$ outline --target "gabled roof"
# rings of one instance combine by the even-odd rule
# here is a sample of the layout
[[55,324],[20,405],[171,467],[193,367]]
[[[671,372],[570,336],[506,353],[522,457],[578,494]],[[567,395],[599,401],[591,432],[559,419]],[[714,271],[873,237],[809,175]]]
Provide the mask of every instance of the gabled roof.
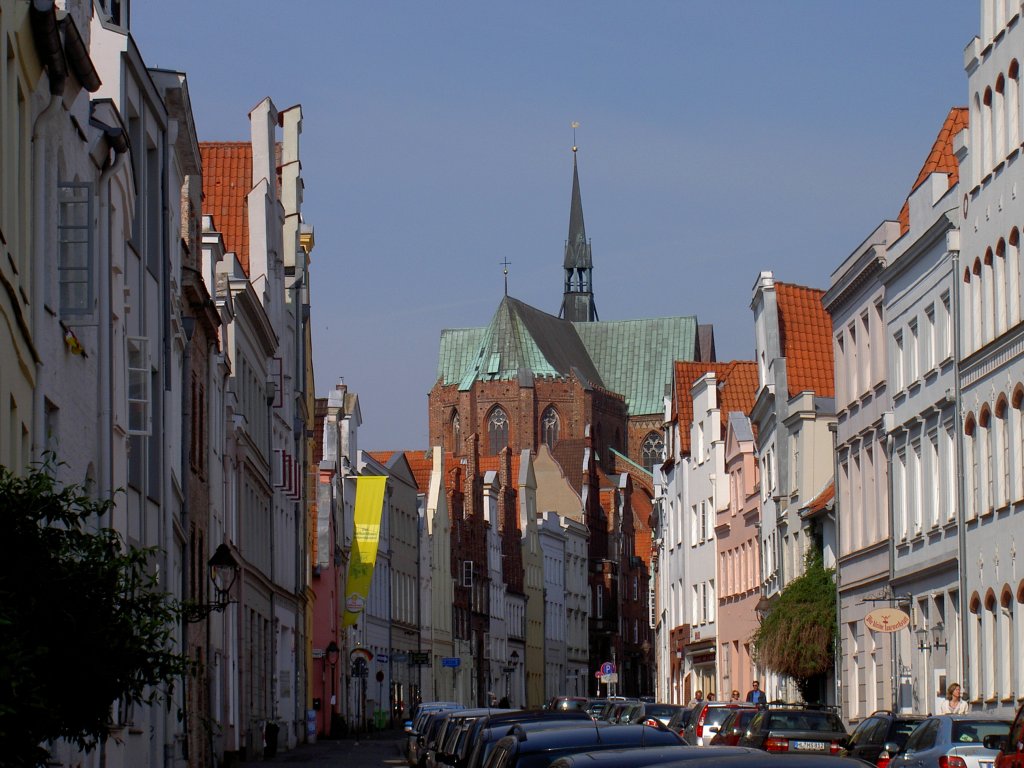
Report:
[[[568,376],[574,367],[588,383],[604,386],[598,373],[572,323],[555,317],[513,298],[504,296],[489,325],[480,333],[442,331],[442,345],[438,374],[445,384],[458,382],[460,389],[468,389],[474,381],[512,380],[518,377],[520,370],[530,371],[536,376]],[[475,349],[465,348],[476,339]],[[463,368],[455,367],[468,362]]]
[[252,146],[246,142],[199,142],[203,166],[203,196],[202,213],[212,217],[214,225],[222,234],[226,250],[235,253],[245,272],[249,273],[249,243],[247,197],[252,188]]
[[834,398],[833,347],[831,317],[822,304],[823,290],[785,283],[775,282],[779,322],[780,345],[782,354],[786,359],[788,394],[791,398],[802,392],[809,391],[820,397]]
[[[953,150],[953,141],[957,134],[968,126],[969,110],[964,107],[953,107],[949,112],[911,190],[911,194],[933,173],[946,173],[948,178],[948,189],[958,183],[959,176],[958,163]],[[909,229],[909,194],[899,214],[900,234],[905,234]]]
[[723,437],[726,431],[730,412],[748,414],[753,406],[757,392],[758,376],[756,361],[734,361],[719,363],[676,361],[674,377],[676,417],[679,427],[680,452],[685,455],[690,454],[690,428],[694,417],[691,390],[693,383],[708,373],[714,372],[717,380],[718,398]]
[[474,381],[513,380],[525,369],[535,376],[568,376],[573,369],[585,382],[624,395],[630,415],[662,413],[665,384],[671,383],[674,360],[693,360],[696,349],[697,321],[695,316],[618,321],[572,322],[553,316],[513,298],[505,296],[487,328],[442,330],[437,376],[444,385],[458,384],[460,389],[469,389]]
[[629,415],[662,414],[664,409],[665,386],[673,381],[673,363],[677,360],[693,360],[696,348],[697,320],[695,316],[684,316],[635,320],[591,322],[574,324],[596,367],[606,388],[625,397]]

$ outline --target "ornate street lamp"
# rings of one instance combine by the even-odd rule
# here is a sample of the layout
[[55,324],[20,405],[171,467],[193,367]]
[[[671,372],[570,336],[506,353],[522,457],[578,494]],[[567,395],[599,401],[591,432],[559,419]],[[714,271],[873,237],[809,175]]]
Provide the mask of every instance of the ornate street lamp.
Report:
[[182,604],[183,615],[186,622],[192,623],[204,620],[213,612],[223,612],[231,602],[229,595],[231,589],[238,575],[239,565],[233,556],[230,547],[222,542],[208,562],[209,576],[214,586],[216,597],[214,602],[205,604],[186,602]]

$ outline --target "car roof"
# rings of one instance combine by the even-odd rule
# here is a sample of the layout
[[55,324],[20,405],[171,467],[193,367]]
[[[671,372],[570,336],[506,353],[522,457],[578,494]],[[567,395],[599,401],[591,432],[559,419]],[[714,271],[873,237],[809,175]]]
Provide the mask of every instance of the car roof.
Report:
[[618,744],[624,746],[680,744],[681,740],[675,732],[643,725],[613,725],[595,722],[591,725],[550,730],[514,733],[504,738],[516,738],[521,752],[547,751],[576,746]]
[[611,768],[658,764],[696,759],[706,759],[710,756],[754,753],[764,756],[763,750],[745,747],[716,747],[713,751],[709,748],[692,748],[684,744],[670,745],[654,747],[635,747],[587,752],[581,752],[559,758],[567,765],[571,765],[575,768]]
[[[717,750],[732,749],[727,747],[709,747],[707,748],[696,748],[704,758],[700,764],[700,768],[763,768],[766,764],[774,768],[864,768],[867,764],[860,759],[824,754],[773,753],[769,756],[762,750],[755,750],[742,754],[725,754]],[[666,761],[658,764],[658,768],[673,768],[678,765],[688,767],[685,758],[674,761]]]

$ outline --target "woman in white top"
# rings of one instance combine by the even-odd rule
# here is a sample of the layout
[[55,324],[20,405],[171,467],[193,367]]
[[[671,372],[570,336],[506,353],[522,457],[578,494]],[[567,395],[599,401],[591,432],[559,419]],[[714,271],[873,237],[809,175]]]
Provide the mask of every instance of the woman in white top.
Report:
[[940,703],[937,714],[965,714],[968,710],[967,702],[962,700],[961,696],[962,692],[961,687],[958,683],[953,683],[948,686],[946,698]]

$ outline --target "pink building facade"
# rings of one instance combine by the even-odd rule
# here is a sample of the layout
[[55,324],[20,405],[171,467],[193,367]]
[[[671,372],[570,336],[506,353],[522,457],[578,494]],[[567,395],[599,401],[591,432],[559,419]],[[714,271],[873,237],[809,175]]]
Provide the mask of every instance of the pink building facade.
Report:
[[729,483],[729,503],[718,510],[715,531],[718,547],[717,581],[719,586],[718,623],[718,688],[720,698],[727,699],[734,689],[744,698],[759,675],[751,655],[751,638],[758,625],[756,610],[761,595],[759,587],[761,581],[758,536],[760,517],[757,462],[754,452],[754,436],[749,418],[739,411],[728,414],[725,444],[725,468]]

